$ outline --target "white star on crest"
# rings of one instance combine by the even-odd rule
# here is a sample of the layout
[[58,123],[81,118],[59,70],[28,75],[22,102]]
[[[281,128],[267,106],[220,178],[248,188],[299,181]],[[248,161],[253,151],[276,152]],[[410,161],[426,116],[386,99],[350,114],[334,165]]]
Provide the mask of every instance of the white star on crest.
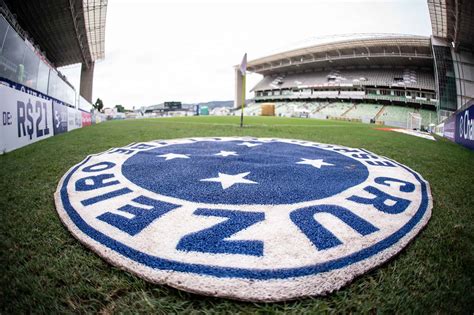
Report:
[[188,155],[182,154],[169,153],[161,155],[156,155],[159,157],[164,157],[166,161],[169,160],[178,159],[176,158],[184,159],[188,159],[189,157]]
[[334,164],[327,163],[322,160],[324,159],[314,159],[314,160],[302,158],[303,161],[298,162],[295,164],[305,164],[310,165],[314,167],[319,169],[323,166],[334,166]]
[[237,145],[241,145],[249,147],[253,147],[261,145],[261,144],[254,143],[248,142],[244,142]]
[[236,184],[257,184],[259,183],[243,178],[250,174],[250,172],[241,173],[234,175],[226,174],[218,172],[218,177],[213,178],[201,179],[200,181],[214,182],[218,182],[221,183],[222,187],[224,190]]
[[213,155],[226,157],[229,156],[238,156],[238,154],[236,152],[232,151],[220,151],[220,152]]

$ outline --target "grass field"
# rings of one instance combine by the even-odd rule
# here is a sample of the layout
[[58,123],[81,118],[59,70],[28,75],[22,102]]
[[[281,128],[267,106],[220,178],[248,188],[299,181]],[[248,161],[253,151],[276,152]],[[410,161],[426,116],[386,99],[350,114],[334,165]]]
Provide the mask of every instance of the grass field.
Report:
[[[449,313],[474,313],[474,153],[444,139],[435,142],[398,133],[375,130],[374,126],[354,123],[297,119],[252,117],[246,118],[247,127],[238,128],[238,117],[194,117],[186,118],[148,119],[128,121],[112,121],[53,137],[4,155],[0,157],[0,258],[2,271],[0,277],[0,313],[126,312],[187,313],[312,313],[316,312]],[[59,180],[68,169],[89,154],[139,141],[198,136],[238,136],[243,135],[300,139],[363,148],[396,160],[414,169],[430,182],[434,201],[433,215],[426,229],[396,258],[378,269],[359,278],[346,287],[327,296],[282,303],[265,304],[247,303],[190,294],[164,286],[151,284],[109,265],[74,239],[61,223],[54,207],[53,194]]]

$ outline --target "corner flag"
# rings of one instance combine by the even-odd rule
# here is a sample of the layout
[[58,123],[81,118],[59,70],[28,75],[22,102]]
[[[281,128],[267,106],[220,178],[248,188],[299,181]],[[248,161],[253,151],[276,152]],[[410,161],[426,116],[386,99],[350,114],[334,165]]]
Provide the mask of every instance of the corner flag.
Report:
[[245,76],[246,72],[247,64],[247,53],[245,53],[241,63],[240,66],[240,70],[242,75]]
[[243,116],[246,98],[245,96],[246,84],[246,78],[247,58],[247,53],[245,53],[243,57],[242,61],[240,65],[240,71],[242,75],[242,97],[241,112],[241,116],[240,127],[243,127]]

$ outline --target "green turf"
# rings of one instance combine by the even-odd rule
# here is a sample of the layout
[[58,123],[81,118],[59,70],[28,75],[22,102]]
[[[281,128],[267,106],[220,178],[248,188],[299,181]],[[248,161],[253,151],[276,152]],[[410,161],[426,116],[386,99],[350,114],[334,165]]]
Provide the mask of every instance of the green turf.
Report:
[[[474,309],[474,168],[474,153],[444,139],[435,142],[398,133],[375,130],[374,126],[346,122],[299,119],[248,117],[246,121],[249,125],[242,129],[238,127],[239,117],[192,117],[108,122],[54,137],[4,155],[0,157],[0,260],[2,269],[0,279],[0,313],[115,312],[199,313],[269,313],[280,312],[311,313],[323,311],[335,312],[434,313],[472,313]],[[416,170],[430,182],[434,201],[433,215],[426,229],[395,259],[374,271],[361,277],[346,287],[328,296],[283,303],[263,304],[236,302],[224,299],[203,297],[148,283],[130,274],[110,266],[75,240],[60,222],[53,203],[53,193],[60,178],[68,169],[89,154],[139,141],[198,136],[232,136],[247,135],[303,139],[363,148],[396,160]]]

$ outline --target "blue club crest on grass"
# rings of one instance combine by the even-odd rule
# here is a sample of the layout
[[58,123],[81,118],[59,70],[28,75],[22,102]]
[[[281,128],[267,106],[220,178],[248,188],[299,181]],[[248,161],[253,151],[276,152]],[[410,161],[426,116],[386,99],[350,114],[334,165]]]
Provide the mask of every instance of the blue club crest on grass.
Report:
[[71,169],[62,179],[56,193],[56,205],[61,218],[74,235],[108,261],[157,283],[164,283],[194,292],[254,301],[274,301],[327,293],[340,287],[355,277],[380,264],[401,250],[427,222],[431,213],[431,197],[428,184],[415,172],[396,162],[364,150],[297,140],[241,138],[181,139],[132,144],[89,157]]

